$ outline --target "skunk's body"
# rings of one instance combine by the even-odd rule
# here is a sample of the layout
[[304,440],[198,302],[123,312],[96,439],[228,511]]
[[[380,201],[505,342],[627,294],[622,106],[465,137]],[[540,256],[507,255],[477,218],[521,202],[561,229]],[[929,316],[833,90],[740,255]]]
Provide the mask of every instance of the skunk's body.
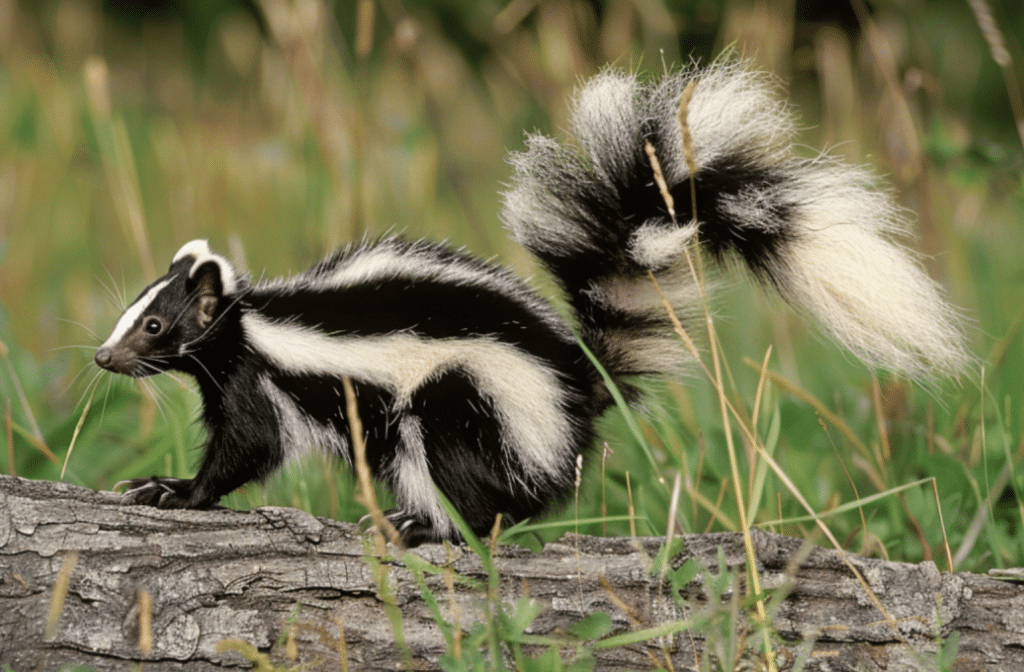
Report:
[[[514,521],[538,515],[567,497],[573,488],[576,456],[591,447],[594,423],[611,401],[603,382],[578,345],[572,330],[544,300],[510,272],[439,244],[389,239],[346,249],[293,278],[252,284],[199,240],[181,247],[165,276],[144,290],[95,356],[101,367],[137,377],[172,369],[192,373],[200,384],[209,439],[195,479],[140,478],[126,494],[127,501],[169,507],[206,507],[245,482],[266,477],[288,456],[317,446],[352,461],[342,382],[346,375],[354,384],[372,472],[391,486],[401,509],[390,514],[407,544],[459,537],[437,500],[434,485],[450,499],[477,534],[489,530],[499,512]],[[791,120],[764,77],[731,64],[679,73],[649,84],[611,70],[589,81],[576,102],[574,129],[583,153],[542,136],[530,136],[526,151],[513,157],[516,179],[506,198],[505,221],[517,239],[545,264],[565,291],[581,339],[620,385],[633,375],[670,375],[685,369],[690,355],[677,341],[649,274],[684,318],[700,307],[699,286],[683,255],[695,241],[712,259],[741,259],[759,281],[820,321],[829,334],[867,362],[920,378],[957,371],[967,359],[956,315],[907,252],[888,239],[906,225],[886,195],[872,190],[867,174],[829,159],[801,160],[790,153]],[[691,190],[677,113],[680,96],[689,81],[696,80],[687,118],[694,146],[697,221],[690,222]],[[650,143],[683,224],[669,214],[645,148]]]
[[[591,443],[593,379],[569,330],[552,309],[509,272],[437,244],[391,239],[342,251],[294,278],[250,285],[200,240],[187,244],[174,259],[169,274],[142,293],[153,298],[138,318],[130,313],[123,323],[136,325],[100,349],[96,361],[107,369],[138,376],[172,368],[194,375],[200,385],[209,440],[195,480],[138,482],[128,497],[143,503],[190,508],[209,506],[245,482],[267,476],[290,455],[317,447],[353,460],[341,376],[352,379],[365,434],[369,468],[392,487],[404,510],[391,516],[408,543],[458,536],[433,493],[434,482],[456,503],[495,503],[463,510],[473,529],[489,529],[499,509],[518,519],[537,514],[572,483],[574,456]],[[148,319],[167,326],[142,346]]]

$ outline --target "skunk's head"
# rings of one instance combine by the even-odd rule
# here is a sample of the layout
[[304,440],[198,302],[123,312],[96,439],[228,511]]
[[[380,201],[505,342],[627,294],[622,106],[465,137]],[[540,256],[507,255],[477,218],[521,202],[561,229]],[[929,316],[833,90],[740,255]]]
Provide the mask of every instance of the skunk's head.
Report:
[[184,360],[201,349],[221,314],[231,302],[230,297],[237,291],[238,281],[234,269],[226,259],[211,253],[206,240],[194,240],[184,245],[173,258],[168,273],[144,289],[122,315],[109,338],[97,351],[94,358],[97,365],[110,371],[139,378],[181,367]]

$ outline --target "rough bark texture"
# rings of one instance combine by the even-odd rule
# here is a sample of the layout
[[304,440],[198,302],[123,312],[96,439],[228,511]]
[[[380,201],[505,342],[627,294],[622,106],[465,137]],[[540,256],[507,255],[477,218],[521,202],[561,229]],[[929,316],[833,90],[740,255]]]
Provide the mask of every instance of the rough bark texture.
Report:
[[[252,511],[172,511],[119,506],[117,496],[62,484],[0,477],[0,662],[20,671],[50,669],[72,662],[103,670],[133,669],[133,660],[149,671],[208,670],[251,665],[240,653],[216,649],[221,640],[244,640],[286,667],[305,662],[309,668],[339,669],[339,623],[343,624],[349,670],[435,669],[446,643],[411,572],[398,562],[385,564],[394,605],[389,620],[363,537],[351,525],[316,518],[295,509],[263,508]],[[1024,586],[976,575],[940,573],[932,563],[914,565],[851,557],[896,624],[889,625],[837,552],[802,546],[800,540],[755,532],[755,542],[762,585],[774,594],[770,607],[780,668],[787,669],[803,650],[810,670],[932,670],[940,640],[959,633],[959,652],[954,670],[1024,670]],[[601,610],[611,615],[616,632],[624,633],[675,620],[692,619],[724,607],[707,601],[707,575],[684,589],[690,606],[681,610],[668,588],[651,579],[649,569],[661,540],[603,539],[571,536],[537,554],[514,548],[500,549],[495,560],[500,576],[500,599],[508,606],[527,595],[545,608],[528,632],[557,635],[581,617]],[[593,651],[597,669],[622,670],[664,667],[666,654],[676,670],[692,669],[705,644],[704,635],[685,632],[644,643]],[[427,575],[427,582],[446,621],[455,622],[455,610],[466,632],[486,616],[482,590],[458,582],[450,589],[445,575]],[[693,556],[717,573],[722,560],[742,577],[746,559],[739,534],[688,535],[674,566]],[[432,563],[487,583],[478,558],[466,549],[425,546],[414,552]],[[76,557],[52,637],[46,635],[46,622],[62,565],[70,566],[69,557]],[[139,644],[145,612],[151,612],[152,648],[145,654]],[[407,654],[396,644],[394,616],[398,611]],[[151,609],[139,606],[142,591],[151,596]],[[744,665],[757,668],[764,662],[749,654]]]

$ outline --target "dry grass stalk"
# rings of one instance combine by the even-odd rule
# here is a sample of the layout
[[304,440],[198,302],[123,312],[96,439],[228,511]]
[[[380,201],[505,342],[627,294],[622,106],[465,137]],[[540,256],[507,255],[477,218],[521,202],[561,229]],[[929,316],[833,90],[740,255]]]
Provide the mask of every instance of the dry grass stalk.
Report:
[[153,645],[152,626],[152,598],[149,592],[145,590],[140,590],[138,594],[139,630],[138,647],[145,654],[149,654],[152,650]]
[[61,567],[54,585],[50,606],[46,622],[45,637],[48,641],[54,639],[61,614],[62,614],[72,575],[78,559],[77,553],[72,552],[64,556]]
[[990,50],[993,60],[1001,67],[1015,120],[1015,125],[1024,148],[1024,100],[1014,67],[1011,53],[1007,47],[1001,30],[989,5],[986,0],[968,0],[968,1]]
[[354,456],[354,464],[359,487],[361,502],[367,509],[371,520],[376,531],[377,551],[381,557],[385,554],[384,537],[390,542],[400,548],[404,546],[396,529],[383,513],[376,500],[370,469],[367,460],[363,428],[359,414],[354,388],[348,376],[342,378],[346,404],[346,412],[349,424]]

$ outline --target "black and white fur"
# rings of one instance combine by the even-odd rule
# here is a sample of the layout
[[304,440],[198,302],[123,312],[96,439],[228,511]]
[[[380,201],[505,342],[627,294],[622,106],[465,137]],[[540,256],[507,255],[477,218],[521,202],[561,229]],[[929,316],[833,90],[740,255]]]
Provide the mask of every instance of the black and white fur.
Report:
[[[460,537],[436,498],[435,486],[451,500],[476,533],[489,531],[499,511],[512,522],[540,515],[572,494],[576,458],[594,443],[594,422],[612,402],[600,375],[585,357],[571,328],[545,300],[511,272],[441,244],[390,238],[347,248],[292,278],[253,283],[198,240],[179,249],[167,274],[142,291],[94,359],[104,369],[139,377],[173,369],[195,375],[203,400],[203,416],[209,435],[195,479],[136,479],[124,497],[128,502],[182,508],[208,507],[242,484],[268,476],[288,457],[316,447],[353,460],[341,377],[353,382],[372,472],[392,488],[400,508],[389,515],[408,545]],[[649,81],[610,69],[587,82],[575,102],[573,125],[578,147],[533,134],[525,151],[511,157],[516,176],[505,202],[504,220],[516,238],[545,265],[565,291],[575,330],[613,378],[628,389],[629,376],[679,374],[689,363],[647,274],[651,271],[683,319],[700,308],[700,288],[683,256],[694,242],[713,260],[740,259],[758,280],[819,321],[831,336],[866,362],[920,378],[959,371],[967,361],[958,317],[909,253],[891,239],[908,225],[887,194],[874,189],[871,175],[830,158],[798,159],[792,152],[793,122],[768,78],[737,64],[718,64]],[[677,113],[681,93],[691,80],[697,83],[686,115],[694,143],[697,220],[690,222],[691,186]],[[652,143],[682,223],[670,218],[645,149]]]

